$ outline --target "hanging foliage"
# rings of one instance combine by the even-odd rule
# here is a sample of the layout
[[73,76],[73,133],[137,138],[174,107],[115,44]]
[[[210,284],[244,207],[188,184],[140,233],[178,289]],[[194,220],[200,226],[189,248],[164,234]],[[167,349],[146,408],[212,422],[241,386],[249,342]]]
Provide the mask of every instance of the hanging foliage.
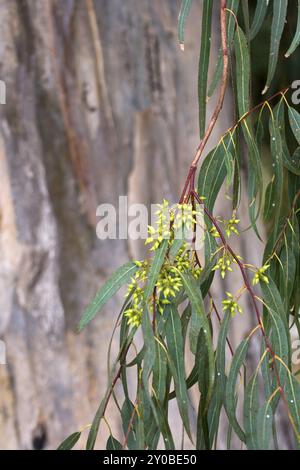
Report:
[[[263,93],[267,92],[274,78],[281,49],[280,44],[289,5],[287,0],[259,1],[247,29],[247,5],[240,14],[240,1],[213,0],[205,2],[203,9],[199,71],[199,117],[201,141],[192,162],[179,203],[172,206],[167,200],[158,206],[156,225],[149,227],[149,258],[125,264],[105,283],[86,310],[80,323],[80,330],[86,327],[101,310],[102,306],[123,286],[127,286],[126,300],[121,312],[120,331],[120,351],[110,372],[109,386],[92,423],[87,440],[87,449],[94,448],[102,420],[107,419],[106,410],[117,382],[123,388],[123,401],[120,412],[124,435],[123,442],[118,442],[112,434],[107,443],[107,449],[156,449],[159,442],[163,442],[166,449],[174,449],[175,445],[168,416],[169,404],[172,399],[176,400],[184,431],[197,449],[211,449],[216,447],[222,408],[228,423],[228,447],[233,433],[246,449],[266,449],[276,447],[277,413],[284,413],[294,435],[295,449],[300,447],[300,386],[292,362],[291,330],[294,326],[300,335],[299,308],[300,304],[299,285],[300,262],[299,249],[300,168],[300,114],[288,101],[286,88],[255,106],[251,103],[251,41],[257,36],[267,20],[271,16],[270,42],[266,83]],[[234,237],[242,234],[246,227],[239,228],[239,193],[242,183],[239,170],[242,158],[247,166],[248,185],[247,189],[250,227],[258,236],[257,220],[267,220],[269,237],[265,242],[265,253],[260,266],[253,266],[250,260],[243,260],[234,249]],[[237,122],[220,137],[218,145],[205,156],[206,144],[219,117],[229,82],[230,73],[235,84],[233,88],[237,110]],[[221,43],[213,83],[208,86],[208,68],[210,64],[212,7],[219,9],[220,31],[212,32]],[[230,343],[230,330],[237,315],[252,315],[256,325],[234,350]],[[232,216],[226,221],[214,213],[215,201],[224,185],[233,202]],[[222,302],[223,312],[218,312],[211,290],[216,275],[226,280],[226,286],[231,286]],[[272,170],[267,184],[263,185],[263,165],[261,155],[261,138],[268,134]],[[183,0],[179,16],[179,41],[183,49],[186,20],[192,1]],[[191,406],[189,392],[192,387],[199,387],[198,415],[196,427],[190,421]],[[260,342],[260,357],[252,370],[248,366],[248,351],[254,339]],[[210,119],[206,118],[206,102],[220,84],[216,107]],[[137,384],[135,396],[129,394],[127,384],[128,368],[136,368]],[[200,251],[195,248],[200,213],[204,222],[204,243]],[[300,43],[299,17],[297,27],[286,56],[291,55]],[[182,229],[192,230],[195,234],[193,242],[183,238],[179,242],[175,234]],[[61,450],[71,448],[81,436],[75,432],[60,445]],[[144,341],[139,351],[133,348],[135,335],[141,330]],[[191,373],[187,372],[185,357],[188,348],[194,361]],[[240,272],[240,284],[230,283],[233,267]],[[242,295],[248,298],[247,311],[239,306]],[[135,351],[135,358],[129,362],[125,359],[129,351]],[[286,138],[287,133],[294,136],[294,149]],[[213,314],[218,318],[219,325],[212,321]],[[200,157],[202,162],[198,172]]]

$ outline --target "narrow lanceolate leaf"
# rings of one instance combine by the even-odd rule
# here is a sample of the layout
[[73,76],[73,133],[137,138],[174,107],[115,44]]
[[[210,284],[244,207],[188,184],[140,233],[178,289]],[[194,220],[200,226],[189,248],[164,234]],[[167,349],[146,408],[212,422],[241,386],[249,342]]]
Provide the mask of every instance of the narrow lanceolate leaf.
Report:
[[137,415],[133,403],[126,397],[121,410],[122,427],[124,435],[126,436],[128,432],[127,446],[129,450],[138,450],[137,434],[136,430],[137,422]]
[[[216,372],[214,389],[207,413],[205,415],[202,410],[205,409],[205,403],[199,411],[197,430],[197,449],[212,449],[219,425],[221,408],[225,401],[225,392],[227,379],[225,374],[226,342],[231,316],[230,312],[227,312],[222,321],[219,333],[216,354]],[[205,353],[198,347],[196,359],[196,365],[198,362],[198,381],[201,394],[201,400],[205,400],[206,382],[206,378]]]
[[173,376],[175,387],[176,397],[181,417],[187,433],[190,435],[190,429],[188,411],[188,406],[189,402],[186,383],[184,356],[184,343],[183,341],[181,323],[179,313],[174,305],[170,305],[169,309],[166,310],[166,313],[169,317],[166,327],[166,337],[169,356],[174,365],[175,370]]
[[261,28],[263,23],[266,16],[267,11],[269,2],[269,0],[258,0],[257,2],[254,16],[250,31],[250,40],[254,39],[256,35],[257,35]]
[[138,268],[135,263],[129,262],[120,267],[110,278],[103,286],[98,292],[95,297],[91,304],[87,307],[79,324],[79,331],[81,331],[95,316],[102,308],[106,303],[122,286],[128,282],[133,275],[134,275]]
[[203,315],[200,316],[197,309],[192,308],[192,312],[191,316],[189,334],[190,349],[193,354],[196,354],[198,338],[199,334],[205,323],[204,317],[205,313],[204,304],[203,301],[199,306],[203,312]]
[[283,163],[286,168],[292,173],[299,176],[300,174],[300,147],[297,148],[291,156],[289,153],[289,151],[286,144],[283,153]]
[[111,435],[108,439],[106,446],[106,450],[122,450],[122,446],[120,442]]
[[154,366],[156,358],[156,343],[151,323],[147,310],[144,310],[142,320],[142,330],[144,339],[145,353],[143,365],[142,377],[144,388],[145,399],[150,407],[157,426],[163,437],[166,449],[170,450],[174,449],[174,444],[172,436],[165,413],[165,411],[156,397],[151,395],[149,388],[149,378]]
[[227,152],[231,152],[233,144],[230,136],[228,133],[213,151],[212,150],[205,159],[200,169],[198,181],[198,191],[201,196],[205,197],[205,204],[209,211],[212,211],[218,194],[226,176],[226,164]]
[[198,94],[199,116],[199,122],[200,138],[203,138],[205,132],[206,114],[207,88],[207,83],[209,63],[211,40],[212,14],[213,0],[208,0],[203,3],[202,21],[201,38],[201,44],[199,61],[198,82]]
[[244,423],[246,439],[246,443],[248,450],[254,450],[258,448],[257,429],[257,417],[259,409],[259,398],[258,375],[259,370],[258,368],[252,377],[246,387],[244,401]]
[[268,450],[270,445],[270,441],[272,433],[273,419],[273,413],[270,401],[267,401],[259,410],[257,414],[257,426],[256,430],[258,449],[261,450]]
[[[227,42],[229,50],[231,49],[232,42],[234,34],[235,28],[235,21],[240,3],[240,0],[229,0],[227,3],[227,7],[228,11],[226,20],[227,22],[226,28],[227,34]],[[209,99],[213,94],[221,78],[223,71],[223,57],[222,52],[223,51],[219,50],[216,67],[213,76],[213,78],[209,87],[208,94]]]
[[174,450],[175,448],[174,442],[171,431],[169,425],[165,410],[159,402],[158,403],[156,399],[155,396],[151,405],[152,409],[155,419],[158,423],[161,434],[162,434],[163,440],[166,450]]
[[282,297],[285,301],[285,308],[288,309],[289,304],[289,300],[292,294],[295,280],[296,272],[296,258],[290,245],[286,244],[282,249],[280,255],[280,259],[282,266],[280,273],[280,290]]
[[296,49],[299,46],[300,42],[300,0],[298,0],[298,7],[297,5],[298,10],[298,14],[296,31],[292,42],[287,52],[286,51],[285,57],[289,57]]
[[[296,149],[293,155],[291,155],[286,141],[285,116],[285,107],[282,105],[276,107],[278,108],[277,114],[278,126],[280,130],[281,135],[282,147],[282,153],[283,165],[291,172],[296,175],[300,175],[300,146]],[[294,117],[292,113],[289,117],[292,121],[294,126]]]
[[282,35],[286,19],[288,0],[277,0],[273,2],[273,15],[271,33],[271,40],[269,57],[269,61],[267,81],[264,89],[262,94],[265,94],[268,90],[275,73],[276,68],[278,59],[279,48]]
[[249,111],[250,103],[250,60],[249,51],[246,38],[244,33],[240,27],[238,27],[235,34],[235,42],[236,62],[237,84],[238,94],[237,98],[239,114],[240,118]]
[[157,279],[165,258],[168,248],[168,239],[164,239],[161,243],[157,250],[155,252],[154,258],[150,269],[148,282],[144,293],[144,299],[146,302],[151,295],[152,295]]
[[245,338],[240,344],[235,352],[233,357],[231,366],[227,381],[225,395],[226,411],[229,421],[238,437],[239,437],[244,443],[246,439],[245,434],[237,420],[236,415],[236,405],[237,405],[235,397],[236,393],[236,385],[240,370],[245,360],[249,345],[249,338]]
[[184,39],[185,25],[186,19],[189,13],[192,1],[193,0],[182,0],[181,8],[180,11],[178,19],[178,37],[181,50],[184,50]]
[[294,108],[290,107],[289,108],[289,120],[291,128],[298,143],[300,146],[300,115]]
[[152,327],[147,309],[145,308],[143,313],[142,320],[142,331],[144,339],[145,353],[143,363],[143,371],[142,375],[145,389],[149,391],[149,387],[148,380],[153,368],[155,362],[156,352],[156,348],[154,334]]
[[197,364],[198,370],[198,384],[200,395],[200,400],[198,408],[197,427],[197,449],[203,448],[208,450],[210,448],[209,431],[207,415],[208,415],[209,404],[211,397],[208,396],[209,384],[209,363],[208,352],[206,347],[205,336],[202,329],[198,336],[197,352],[195,358],[195,364]]
[[[278,364],[279,378],[281,387],[285,382],[287,372],[287,368],[285,368],[289,366],[289,349],[290,351],[289,339],[290,337],[286,331],[285,325],[276,311],[269,309],[268,311],[271,322],[271,334],[270,339],[272,348],[275,353],[282,360]],[[275,387],[280,386],[276,381]],[[286,366],[286,367],[282,364],[283,362]]]
[[277,287],[275,283],[271,277],[268,278],[269,282],[267,283],[262,281],[260,284],[261,286],[264,301],[269,310],[269,308],[277,313],[285,325],[287,325],[287,321],[286,312],[279,292]]
[[61,443],[57,449],[58,450],[71,450],[75,445],[78,441],[81,435],[81,432],[75,432],[69,436]]
[[[144,387],[142,391],[143,403],[142,407],[145,424],[145,433],[146,441],[150,449],[155,448],[157,444],[160,433],[162,435],[166,450],[174,450],[174,443],[171,431],[167,420],[168,407],[164,406],[159,401],[155,390],[153,390],[153,396],[149,392],[148,381],[145,382],[143,377]],[[157,338],[156,341],[161,348],[161,350],[168,359],[167,349],[162,340]],[[151,345],[149,356],[153,353],[152,347]],[[155,423],[150,422],[152,417],[152,419]],[[157,442],[156,443],[153,447],[153,442]],[[156,426],[158,431],[155,431]],[[144,376],[144,369],[143,374]]]
[[300,385],[297,379],[289,373],[287,377],[286,383],[284,388],[284,392],[286,397],[290,415],[290,419],[295,435],[298,446],[300,442]]
[[227,312],[224,317],[222,321],[219,333],[217,348],[216,353],[216,385],[217,407],[221,407],[225,400],[226,378],[225,371],[226,345],[226,341],[230,324],[231,316],[230,312]]
[[[262,185],[262,174],[260,156],[257,144],[255,139],[250,117],[242,120],[242,127],[244,136],[247,146],[249,155],[248,172],[248,188],[249,210],[249,214],[252,226],[257,234],[256,223],[258,212],[256,215],[256,199]],[[249,111],[250,105],[250,60],[249,51],[246,38],[241,28],[238,27],[235,34],[236,69],[237,93],[237,98],[239,117],[242,118]]]
[[270,146],[272,159],[273,181],[273,187],[274,195],[276,195],[276,201],[275,199],[270,202],[272,213],[274,216],[274,224],[275,230],[278,225],[279,221],[281,205],[283,197],[283,165],[282,156],[283,150],[281,136],[282,135],[279,128],[281,119],[280,118],[282,114],[283,101],[280,101],[276,106],[273,113],[270,117],[269,125],[270,139]]
[[92,423],[89,433],[86,445],[86,450],[93,450],[94,448],[98,433],[101,420],[103,416],[104,411],[105,411],[106,402],[108,398],[110,393],[110,389],[107,389],[106,393],[98,408]]
[[274,176],[268,184],[265,193],[264,210],[263,215],[264,219],[266,222],[272,219],[275,209],[276,205],[274,201],[276,200],[276,192],[275,187]]
[[166,395],[167,369],[167,358],[160,344],[156,341],[156,356],[153,369],[153,379],[152,386],[158,401],[162,404],[164,400]]
[[192,311],[197,313],[196,314],[200,317],[202,326],[205,337],[206,346],[208,354],[208,382],[207,403],[209,403],[212,393],[214,384],[215,376],[215,372],[214,355],[212,339],[210,330],[210,326],[205,313],[203,305],[203,301],[200,290],[194,278],[188,273],[180,273],[184,286],[186,292],[189,298],[192,307]]

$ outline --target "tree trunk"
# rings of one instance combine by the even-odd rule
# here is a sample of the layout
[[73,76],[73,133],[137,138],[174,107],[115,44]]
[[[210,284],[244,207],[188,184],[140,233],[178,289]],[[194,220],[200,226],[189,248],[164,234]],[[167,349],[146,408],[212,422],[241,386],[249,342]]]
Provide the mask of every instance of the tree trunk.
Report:
[[[85,307],[101,284],[116,267],[130,258],[142,256],[142,246],[129,240],[98,240],[96,234],[96,209],[99,204],[110,203],[117,207],[119,195],[128,195],[129,202],[158,203],[164,197],[176,202],[198,141],[197,76],[201,12],[201,2],[195,2],[187,25],[185,53],[180,52],[177,41],[178,2],[152,0],[64,0],[0,0],[1,23],[0,36],[0,78],[5,81],[7,89],[6,105],[1,105],[0,166],[1,189],[0,276],[0,336],[6,343],[8,364],[0,366],[0,448],[54,448],[66,436],[90,423],[106,387],[107,375],[106,357],[109,339],[122,297],[109,303],[107,307],[82,334],[76,336],[76,326]],[[221,134],[233,121],[227,104],[212,140],[215,144]],[[241,244],[239,252],[253,263],[259,262],[248,241]],[[110,424],[119,429],[118,417],[114,407],[110,407],[107,414]],[[236,330],[247,330],[250,320],[238,319]],[[216,284],[215,293],[220,301],[225,287]],[[105,428],[98,445],[105,446]],[[220,45],[213,42],[213,56]],[[220,199],[216,212],[224,208]],[[219,27],[217,11],[215,30]]]

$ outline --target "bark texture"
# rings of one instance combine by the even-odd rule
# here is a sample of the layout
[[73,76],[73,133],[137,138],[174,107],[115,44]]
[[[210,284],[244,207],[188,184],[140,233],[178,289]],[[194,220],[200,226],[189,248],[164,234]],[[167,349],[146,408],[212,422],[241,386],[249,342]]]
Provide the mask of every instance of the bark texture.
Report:
[[[83,310],[100,285],[115,268],[132,256],[139,257],[143,249],[140,244],[125,240],[99,241],[96,236],[96,207],[103,202],[117,205],[119,195],[129,195],[129,202],[160,202],[162,196],[176,202],[198,140],[197,91],[197,67],[201,18],[201,2],[195,2],[187,26],[186,51],[181,53],[177,41],[178,2],[173,0],[79,0],[44,0],[0,0],[0,77],[7,85],[7,105],[0,105],[0,194],[1,216],[0,247],[0,336],[7,346],[7,364],[0,366],[0,449],[54,448],[69,434],[91,422],[106,385],[106,357],[108,342],[121,298],[114,300],[83,334],[75,335],[75,329]],[[247,238],[237,250],[254,264],[259,260],[259,251],[254,252]],[[232,123],[231,111],[226,105],[213,141]],[[113,407],[108,410],[109,422],[118,429],[118,417]],[[239,331],[247,330],[250,321],[242,319],[236,324]],[[217,298],[224,289],[216,284]],[[99,436],[99,446],[103,446],[106,438]],[[220,199],[217,211],[225,205]],[[213,43],[213,55],[219,46]]]

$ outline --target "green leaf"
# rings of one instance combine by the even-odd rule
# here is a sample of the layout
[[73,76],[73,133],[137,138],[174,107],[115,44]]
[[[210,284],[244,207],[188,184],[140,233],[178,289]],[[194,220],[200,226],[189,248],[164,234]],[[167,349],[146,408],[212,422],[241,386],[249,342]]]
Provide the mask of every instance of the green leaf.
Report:
[[186,19],[189,13],[192,1],[193,0],[182,0],[181,7],[178,19],[178,37],[180,46],[183,51],[184,49],[184,37],[185,25]]
[[185,343],[186,333],[187,335],[188,326],[191,316],[192,312],[190,302],[184,310],[181,316],[181,320],[182,334],[183,340]]
[[[284,364],[288,367],[289,363],[289,350],[290,352],[289,339],[290,337],[283,322],[277,312],[269,308],[268,310],[268,314],[271,321],[271,330],[272,330],[270,339],[272,348],[276,355],[281,358]],[[284,384],[286,377],[287,370],[280,362],[277,366],[279,371],[279,375],[280,385]],[[278,385],[276,381],[274,386],[277,387]]]
[[[209,406],[206,419],[206,428],[208,429],[203,429],[203,426],[201,422],[201,414],[202,410],[199,410],[198,414],[197,433],[197,449],[204,450],[208,448],[211,449],[213,448],[214,441],[217,437],[218,428],[219,424],[219,413],[216,395],[216,388],[215,386],[213,393]],[[209,440],[209,444],[207,446],[207,438],[205,433],[208,433]]]
[[280,271],[280,288],[283,300],[285,298],[285,306],[287,310],[289,304],[289,300],[292,294],[295,280],[296,270],[296,258],[290,245],[286,244],[282,249],[280,255],[280,260],[283,268]]
[[111,450],[109,451],[118,450],[122,450],[122,446],[120,442],[111,435],[108,439],[106,446],[106,450]]
[[246,443],[248,450],[254,450],[258,448],[258,441],[256,432],[257,428],[257,417],[259,409],[259,396],[258,377],[258,373],[259,369],[258,368],[252,377],[246,387],[244,401],[244,423],[246,439]]
[[272,433],[273,419],[273,413],[271,404],[268,400],[259,410],[257,414],[257,426],[256,430],[258,449],[263,450],[269,450],[270,441]]
[[240,27],[237,27],[235,35],[236,68],[237,80],[237,84],[238,94],[237,98],[239,114],[240,118],[246,114],[249,110],[250,106],[250,59],[248,46],[246,38],[244,33]]
[[257,0],[257,2],[253,20],[250,31],[250,39],[253,40],[260,30],[263,24],[264,20],[266,16],[269,0]]
[[147,309],[144,309],[142,320],[142,330],[144,339],[145,353],[143,363],[143,370],[142,375],[145,389],[149,391],[149,386],[148,381],[154,365],[156,356],[156,347],[153,329],[150,320],[149,315]]
[[124,434],[126,437],[128,430],[130,424],[130,430],[128,435],[127,446],[129,450],[138,450],[137,434],[136,430],[137,422],[137,415],[134,411],[134,406],[132,402],[126,397],[121,410],[122,427]]
[[275,73],[278,57],[279,49],[281,38],[286,20],[287,8],[288,4],[288,0],[278,0],[273,2],[273,15],[271,31],[271,41],[269,57],[269,61],[267,81],[264,89],[262,94],[265,94],[268,90]]
[[189,298],[192,308],[193,314],[195,312],[199,317],[203,330],[205,337],[206,345],[208,353],[208,367],[209,383],[207,395],[207,403],[209,403],[212,393],[214,384],[215,376],[214,354],[211,334],[210,330],[210,326],[206,316],[203,304],[203,301],[200,290],[195,280],[191,274],[187,273],[180,273],[183,283],[186,292]]
[[[262,186],[262,174],[260,156],[257,144],[255,139],[250,117],[242,119],[242,127],[244,136],[248,149],[249,154],[248,171],[248,188],[249,210],[249,214],[252,226],[258,235],[256,224],[258,213],[256,215],[256,198]],[[249,51],[246,38],[241,28],[238,26],[235,34],[236,69],[237,91],[237,100],[239,115],[240,119],[249,111],[250,105],[250,60]]]
[[175,387],[176,397],[180,414],[182,418],[184,426],[189,436],[191,435],[189,422],[188,409],[189,400],[187,390],[185,373],[184,352],[184,345],[180,318],[177,310],[174,305],[170,305],[166,312],[169,318],[166,327],[166,337],[168,348],[170,358],[174,364],[175,369],[173,375]]
[[300,146],[300,115],[294,108],[290,107],[289,108],[288,112],[289,116],[289,120],[291,128],[298,143]]
[[110,373],[109,382],[109,386],[106,391],[105,395],[100,403],[93,420],[89,433],[86,446],[86,450],[93,450],[95,445],[100,425],[101,420],[103,417],[106,407],[107,402],[112,392],[112,385],[114,375],[116,372],[116,367],[119,361],[122,364],[126,356],[127,349],[128,349],[136,330],[134,327],[129,333],[129,335],[125,334],[121,341],[119,353]]
[[[287,327],[287,321],[286,312],[279,292],[277,287],[275,283],[271,277],[268,278],[269,282],[267,283],[262,281],[260,284],[264,300],[267,307],[277,313]],[[268,272],[265,273],[268,275]]]
[[276,192],[275,188],[274,179],[272,179],[267,186],[265,194],[264,209],[263,217],[266,222],[272,219],[275,209],[274,201],[276,200]]
[[201,38],[200,56],[199,59],[198,84],[198,93],[199,115],[199,122],[200,138],[203,138],[205,132],[206,122],[206,113],[207,91],[207,82],[209,65],[209,61],[211,41],[212,14],[213,0],[208,0],[203,3],[202,19]]
[[147,310],[145,310],[142,319],[142,328],[144,340],[145,354],[143,364],[142,378],[144,386],[145,398],[149,403],[157,426],[161,433],[162,433],[166,449],[170,450],[174,449],[174,444],[171,432],[169,427],[167,418],[165,415],[165,411],[155,396],[151,397],[149,390],[149,378],[154,366],[156,358],[156,343],[152,327]]
[[208,395],[209,389],[209,362],[208,351],[206,346],[205,337],[203,330],[201,330],[199,334],[198,339],[197,350],[195,358],[195,364],[197,364],[198,370],[198,384],[200,395],[201,396],[198,408],[197,427],[197,449],[203,448],[206,449],[210,449],[210,445],[208,421],[207,417],[211,396]]
[[[198,337],[202,328],[204,324],[203,316],[200,316],[197,310],[193,308],[192,307],[192,312],[191,316],[189,334],[190,349],[193,354],[196,354],[197,350],[197,347]],[[203,307],[203,312],[205,316],[204,305],[202,301],[201,308],[202,309]]]
[[226,377],[225,371],[226,353],[226,341],[228,333],[231,317],[232,319],[230,312],[226,312],[221,324],[219,332],[217,348],[216,353],[216,394],[217,408],[221,407],[225,401]]
[[296,49],[299,46],[300,42],[300,0],[298,0],[298,10],[297,25],[295,34],[292,42],[288,50],[285,55],[286,58],[288,58]]
[[154,412],[155,419],[157,420],[163,437],[163,440],[166,450],[174,450],[175,448],[174,442],[165,411],[161,404],[157,401],[155,397],[154,396],[153,402],[152,409]]
[[110,278],[103,286],[98,292],[95,297],[91,304],[87,307],[79,324],[79,331],[82,331],[86,326],[95,316],[102,308],[106,303],[122,286],[128,282],[133,275],[134,275],[138,268],[134,262],[128,262],[119,268]]
[[[203,416],[202,410],[199,409],[198,423],[197,428],[197,449],[203,449],[207,448],[211,449],[213,446],[214,440],[217,436],[220,418],[220,414],[222,406],[225,402],[225,392],[227,379],[225,374],[226,342],[231,316],[228,311],[223,318],[219,332],[216,354],[216,373],[214,389],[213,393],[207,414]],[[198,358],[200,353],[204,357],[200,349],[195,362],[199,364],[199,374],[200,376],[201,360]],[[206,419],[206,425],[207,429],[206,431],[201,419]],[[204,381],[201,377],[199,380]]]
[[275,108],[273,114],[271,114],[269,122],[270,142],[270,146],[272,159],[273,181],[273,185],[274,197],[276,194],[276,204],[274,198],[271,202],[272,214],[276,213],[275,214],[274,219],[274,226],[277,227],[279,222],[280,213],[283,196],[283,168],[282,155],[283,151],[282,144],[280,128],[283,105],[282,99]]
[[238,437],[244,442],[246,441],[245,434],[238,422],[236,416],[236,405],[235,392],[236,384],[238,377],[239,371],[245,360],[247,353],[249,345],[249,338],[245,338],[240,344],[235,352],[233,357],[231,366],[227,381],[225,395],[226,411],[229,421]]
[[283,154],[283,163],[286,168],[291,172],[296,175],[300,176],[300,147],[298,147],[295,151],[292,156],[290,156],[286,145],[284,153]]
[[110,393],[110,389],[108,389],[105,395],[98,408],[92,423],[89,433],[86,446],[86,450],[93,450],[94,448],[99,429],[100,423],[104,413],[107,399],[108,399]]
[[[209,219],[205,216],[205,222],[207,230],[205,234],[204,246],[205,250],[205,264],[202,271],[200,275],[199,282],[201,286],[208,282],[207,292],[208,291],[213,280],[214,275],[215,271],[211,271],[215,264],[215,258],[213,255],[217,249],[217,243],[215,238],[210,234],[208,230],[213,226]],[[203,296],[204,298],[204,293]]]
[[[285,109],[283,105],[283,100],[281,100],[280,104],[277,105],[276,110],[276,114],[277,124],[280,131],[281,136],[282,154],[283,165],[290,171],[294,174],[299,175],[300,173],[300,147],[297,148],[291,157],[288,146],[286,141],[285,124]],[[296,126],[297,119],[295,123],[293,113],[291,110],[289,118],[293,120],[292,121]]]
[[[143,397],[143,410],[150,408],[157,427],[159,431],[158,432],[162,434],[164,443],[167,450],[174,450],[174,443],[171,431],[169,425],[167,416],[168,408],[160,403],[155,395],[151,396],[148,389],[148,381],[143,380],[144,384]],[[155,432],[155,426],[151,425],[147,426],[147,420],[145,423],[145,430],[148,431],[146,437],[146,441],[150,445],[153,434],[153,429]],[[157,340],[157,341],[169,361],[169,359],[166,348],[161,339]],[[149,354],[151,356],[151,350]]]
[[163,239],[160,245],[156,251],[154,257],[149,273],[149,277],[147,285],[144,292],[144,301],[146,302],[153,292],[158,276],[164,262],[165,258],[168,248],[168,239]]
[[154,365],[153,370],[153,380],[152,385],[155,392],[157,399],[162,404],[166,395],[167,370],[167,359],[166,355],[162,349],[161,345],[156,341],[156,356]]
[[226,153],[226,157],[225,161],[227,177],[226,175],[226,187],[229,188],[231,184],[233,179],[234,171],[235,160],[232,155],[228,150]]
[[61,443],[57,449],[58,450],[71,450],[75,445],[78,441],[81,436],[81,432],[74,432],[69,436]]
[[228,158],[227,153],[232,151],[232,142],[231,137],[228,133],[217,146],[217,147],[210,152],[205,159],[200,169],[198,181],[198,193],[205,198],[205,204],[209,211],[212,211],[218,194],[226,176],[226,158]]
[[296,378],[289,373],[287,375],[287,380],[284,388],[284,392],[286,397],[291,419],[293,424],[293,428],[296,438],[298,445],[300,442],[300,385]]

